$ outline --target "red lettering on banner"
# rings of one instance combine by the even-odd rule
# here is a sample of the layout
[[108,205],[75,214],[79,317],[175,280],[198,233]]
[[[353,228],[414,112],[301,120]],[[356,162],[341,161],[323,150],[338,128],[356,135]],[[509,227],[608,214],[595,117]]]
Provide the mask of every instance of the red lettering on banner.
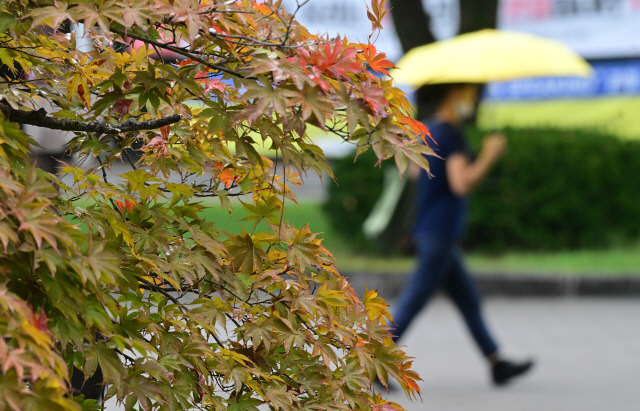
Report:
[[545,20],[551,17],[553,12],[553,0],[506,0],[505,2],[503,18],[507,24],[525,21],[530,21]]

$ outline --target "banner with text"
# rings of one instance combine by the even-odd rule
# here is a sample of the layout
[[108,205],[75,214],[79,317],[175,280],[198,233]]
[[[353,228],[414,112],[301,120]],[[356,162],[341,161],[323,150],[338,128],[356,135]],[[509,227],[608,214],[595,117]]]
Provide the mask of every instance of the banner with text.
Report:
[[551,77],[527,79],[507,82],[492,83],[487,86],[485,97],[491,100],[533,100],[567,98],[584,98],[629,95],[640,95],[640,59],[629,60],[598,62],[593,63],[594,75],[589,78],[559,77]]
[[587,59],[602,59],[628,57],[640,57],[640,0],[499,0],[498,25],[500,29],[520,31],[558,40],[563,42]]

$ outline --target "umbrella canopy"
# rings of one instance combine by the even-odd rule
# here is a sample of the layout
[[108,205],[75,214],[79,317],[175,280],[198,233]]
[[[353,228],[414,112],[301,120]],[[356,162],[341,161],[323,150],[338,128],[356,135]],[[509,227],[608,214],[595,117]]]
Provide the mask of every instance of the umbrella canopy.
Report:
[[397,83],[417,87],[427,84],[450,83],[483,83],[491,81],[513,80],[519,78],[549,76],[589,76],[593,70],[586,61],[562,43],[524,33],[486,29],[480,31],[464,34],[451,39],[429,44],[412,49],[396,64],[398,68],[392,71],[391,75]]

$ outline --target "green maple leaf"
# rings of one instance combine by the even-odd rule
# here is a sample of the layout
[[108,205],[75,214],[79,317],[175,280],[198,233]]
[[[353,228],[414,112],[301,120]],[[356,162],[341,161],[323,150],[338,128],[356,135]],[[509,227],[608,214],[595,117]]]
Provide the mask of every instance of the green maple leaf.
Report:
[[266,220],[272,224],[276,225],[280,223],[280,219],[282,208],[281,200],[271,195],[267,200],[259,200],[253,204],[241,202],[243,207],[249,214],[247,217],[243,218],[244,221],[255,221],[251,228],[254,229],[261,221]]
[[245,395],[239,399],[235,400],[236,399],[229,399],[227,403],[228,404],[227,411],[257,411],[259,410],[258,406],[262,405],[263,401]]
[[70,240],[66,233],[59,228],[59,224],[63,223],[62,219],[44,211],[48,208],[48,204],[39,207],[25,208],[21,209],[25,216],[17,231],[26,231],[30,233],[35,241],[37,248],[41,248],[43,240],[50,244],[54,249],[58,250],[58,240],[69,242]]
[[32,25],[36,27],[44,24],[57,29],[61,22],[71,18],[67,11],[68,3],[60,3],[56,2],[56,6],[51,6],[36,8],[28,14],[33,18]]
[[117,278],[122,276],[120,268],[120,259],[116,257],[113,253],[105,249],[103,242],[91,242],[86,256],[78,257],[72,260],[69,264],[80,277],[83,283],[89,282],[94,285],[98,285],[99,283],[114,284]]
[[317,256],[321,250],[321,240],[316,238],[317,234],[310,231],[308,224],[297,232],[290,245],[289,245],[287,257],[290,265],[301,271],[307,266],[311,265],[317,260]]
[[254,241],[253,236],[245,231],[243,227],[241,235],[237,235],[231,236],[229,240],[225,243],[229,252],[233,259],[235,265],[239,267],[242,274],[250,274],[262,267],[264,261],[267,257],[266,253],[262,246]]
[[18,236],[14,229],[6,222],[0,220],[0,241],[4,248],[4,252],[7,253],[7,248],[10,242],[15,243],[19,242]]

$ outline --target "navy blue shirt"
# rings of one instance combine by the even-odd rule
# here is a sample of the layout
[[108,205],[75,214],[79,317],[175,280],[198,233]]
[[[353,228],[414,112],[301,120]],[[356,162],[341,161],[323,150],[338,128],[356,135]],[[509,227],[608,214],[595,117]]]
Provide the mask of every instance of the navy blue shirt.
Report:
[[472,159],[473,155],[461,131],[453,125],[443,122],[432,122],[427,124],[433,138],[438,143],[430,145],[439,157],[427,156],[430,168],[431,178],[423,170],[421,174],[418,189],[416,226],[414,231],[415,235],[438,235],[454,240],[460,239],[464,231],[467,202],[466,197],[456,196],[451,190],[446,173],[445,160],[453,154],[461,153]]

